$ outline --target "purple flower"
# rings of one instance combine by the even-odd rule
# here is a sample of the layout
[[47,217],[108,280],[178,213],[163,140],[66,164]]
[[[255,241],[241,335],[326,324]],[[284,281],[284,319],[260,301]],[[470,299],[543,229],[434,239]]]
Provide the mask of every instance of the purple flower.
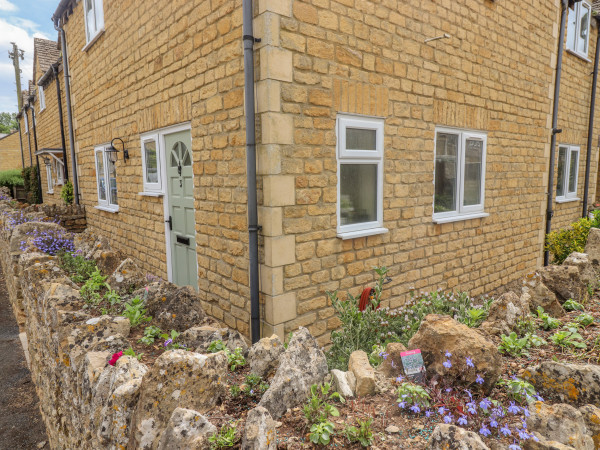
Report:
[[473,362],[471,358],[470,357],[466,357],[466,363],[467,367],[475,368],[473,367],[475,367]]
[[536,399],[537,400],[541,402],[544,402],[544,399],[536,393],[534,396]]
[[427,411],[426,409],[425,415],[428,419],[432,414],[432,411],[428,409]]
[[469,397],[470,399],[471,401],[472,399],[472,393],[469,391],[471,390],[465,389],[465,391]]
[[514,415],[519,414],[521,410],[519,407],[514,404],[514,402],[511,402],[509,407],[507,408],[508,412],[509,412]]
[[449,414],[445,416],[444,417],[444,421],[446,424],[450,424],[452,422],[453,418],[453,416]]
[[529,439],[530,438],[530,434],[524,428],[519,430],[519,435],[520,439],[525,440]]
[[484,378],[479,374],[477,374],[476,383],[480,384],[480,385],[484,383]]
[[410,407],[410,410],[414,412],[415,413],[419,413],[421,411],[420,407],[416,404],[414,404],[414,405]]
[[445,414],[446,410],[446,408],[442,406],[443,407],[438,408],[438,414],[441,416]]
[[164,346],[166,347],[171,344],[172,344],[173,340],[170,338],[168,339],[164,342]]
[[493,428],[497,428],[498,427],[498,423],[493,417],[490,422],[490,426]]
[[501,432],[504,436],[508,436],[513,434],[512,433],[510,429],[509,429],[507,425],[504,425],[504,426],[500,428],[500,434]]
[[509,450],[522,450],[522,448],[518,445],[515,443],[512,444],[508,446]]
[[445,356],[446,358],[450,358],[452,355],[449,351],[445,351]]
[[488,399],[490,398],[484,398],[480,403],[479,405],[482,410],[487,411],[488,408],[492,406],[492,402]]
[[404,380],[404,377],[400,375],[396,378],[396,381],[400,383],[401,382]]
[[524,413],[525,417],[530,417],[530,413],[527,407],[523,407],[522,409],[523,411],[523,415]]
[[447,361],[443,362],[443,366],[448,369],[452,367],[452,365],[450,361],[449,360],[445,360]]
[[407,405],[407,402],[405,401],[403,401],[398,403],[398,407],[402,409],[405,409]]
[[491,435],[491,431],[484,425],[483,424],[479,431],[480,434],[484,436],[489,436]]
[[476,407],[476,403],[472,401],[466,404],[467,410],[470,414],[476,415],[477,414]]
[[461,415],[457,421],[458,426],[459,425],[463,425],[463,426],[468,424],[468,423],[467,419],[465,415]]

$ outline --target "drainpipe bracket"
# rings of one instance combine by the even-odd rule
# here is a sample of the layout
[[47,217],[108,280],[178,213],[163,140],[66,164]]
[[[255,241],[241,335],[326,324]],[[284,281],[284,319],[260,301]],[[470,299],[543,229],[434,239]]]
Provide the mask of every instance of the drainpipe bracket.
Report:
[[260,43],[262,41],[261,38],[255,38],[254,36],[248,35],[243,35],[243,39],[244,41],[248,40],[252,41],[256,43]]
[[546,214],[547,220],[553,219],[552,218],[554,215],[554,211],[550,210],[549,211],[548,210]]
[[562,133],[562,129],[554,128],[552,130],[552,134],[558,134]]

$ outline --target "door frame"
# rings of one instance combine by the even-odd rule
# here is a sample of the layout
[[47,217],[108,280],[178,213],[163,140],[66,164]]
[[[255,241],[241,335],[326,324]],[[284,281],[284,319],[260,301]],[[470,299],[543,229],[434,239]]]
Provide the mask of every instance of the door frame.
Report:
[[[185,131],[190,131],[190,139],[192,142],[192,147],[189,152],[192,158],[192,168],[194,163],[194,155],[192,150],[193,146],[193,140],[191,130],[191,122],[183,123],[158,129],[145,133],[141,134],[141,137],[153,134],[157,136],[157,142],[159,149],[159,156],[161,163],[161,175],[163,182],[163,190],[162,194],[163,200],[163,222],[164,226],[168,281],[172,283],[173,277],[172,252],[170,231],[166,221],[169,215],[169,199],[167,171],[167,153],[165,143],[165,135]],[[196,243],[196,264],[198,269],[197,250],[197,240]],[[196,235],[196,229],[193,234]],[[194,222],[196,226],[195,217]]]

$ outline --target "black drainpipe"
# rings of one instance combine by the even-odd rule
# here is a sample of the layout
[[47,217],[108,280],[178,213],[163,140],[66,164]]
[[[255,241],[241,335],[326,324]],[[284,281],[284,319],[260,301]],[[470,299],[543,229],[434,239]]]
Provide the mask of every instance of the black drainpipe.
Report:
[[22,162],[22,166],[23,170],[25,168],[23,148],[22,137],[20,124],[20,120],[18,120],[17,123],[17,128],[19,133],[20,147]]
[[56,86],[58,107],[59,123],[60,126],[61,140],[63,152],[63,170],[65,182],[69,180],[68,170],[68,166],[65,135],[64,129],[63,114],[61,98],[61,92],[59,79],[58,74],[58,69],[59,63],[56,63],[51,66],[54,74]]
[[43,203],[43,196],[42,191],[41,176],[39,163],[38,146],[37,142],[36,125],[34,108],[30,106],[32,114],[32,121],[34,138],[35,152],[36,156],[37,174],[38,181],[39,197],[40,203]]
[[597,39],[595,53],[591,98],[590,109],[588,132],[586,162],[585,179],[582,217],[587,217],[588,203],[590,170],[591,162],[592,144],[594,124],[595,102],[596,93],[600,52],[600,16],[594,16],[597,24]]
[[63,28],[58,25],[59,21],[59,18],[54,18],[54,27],[60,34],[63,70],[65,89],[65,94],[67,114],[69,133],[70,150],[72,169],[72,181],[74,193],[74,202],[78,205],[80,204],[80,200],[75,149],[75,144],[72,112],[70,86],[70,80],[67,48],[66,41],[66,34]]
[[254,65],[253,48],[255,40],[253,33],[253,0],[243,0],[243,36],[244,58],[245,90],[245,111],[247,175],[248,219],[249,245],[249,263],[251,314],[251,334],[252,344],[260,340],[260,321],[258,255],[258,232],[260,228],[258,224],[257,201],[256,160],[255,117],[254,74]]
[[[567,16],[568,0],[562,0],[561,22],[558,46],[557,63],[555,79],[553,107],[552,122],[552,127],[549,170],[547,200],[546,223],[545,231],[546,235],[550,233],[553,214],[554,169],[555,159],[556,135],[562,132],[557,126],[561,76],[562,68],[562,59],[564,47],[565,28]],[[549,250],[544,250],[544,266],[549,265]]]
[[31,143],[31,130],[28,124],[28,116],[27,111],[30,107],[28,105],[24,105],[23,109],[25,122],[27,122],[26,129],[28,130],[27,132],[29,153],[30,159],[30,165],[29,167],[33,166],[32,158]]

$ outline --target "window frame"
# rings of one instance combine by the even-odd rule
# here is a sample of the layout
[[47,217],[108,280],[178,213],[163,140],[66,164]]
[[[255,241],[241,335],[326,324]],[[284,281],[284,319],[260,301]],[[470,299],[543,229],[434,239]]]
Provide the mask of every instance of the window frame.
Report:
[[[162,165],[163,159],[163,147],[159,142],[160,133],[154,131],[140,135],[140,139],[142,159],[143,190],[140,194],[153,195],[161,194],[164,195],[165,191],[165,185],[163,177],[163,169]],[[158,183],[151,183],[147,181],[147,173],[145,143],[152,141],[155,143],[157,163],[157,167]]]
[[[106,150],[111,145],[107,144],[102,145],[94,148],[94,162],[96,170],[96,183],[98,204],[95,208],[111,212],[119,212],[119,207],[118,203],[115,204],[111,203],[110,196],[110,184],[109,169],[110,165],[109,154]],[[102,199],[100,195],[99,175],[100,171],[98,165],[98,153],[102,154],[103,171],[105,187],[105,199]],[[118,188],[117,190],[117,203],[118,201]],[[115,171],[115,180],[116,178],[116,169]]]
[[[566,48],[568,52],[589,61],[588,57],[589,53],[589,41],[591,28],[592,14],[592,7],[587,1],[583,0],[583,1],[574,3],[574,12],[576,16],[575,21],[575,31],[573,45],[573,49],[569,45],[568,31],[567,30],[566,43]],[[580,36],[581,12],[583,8],[587,8],[589,16],[589,19],[587,24],[586,43],[586,51],[584,54],[578,50],[579,45],[578,45],[581,40]]]
[[[487,148],[487,132],[439,126],[435,128],[434,145],[434,160],[433,158],[434,171],[433,184],[434,184],[433,209],[433,219],[434,223],[442,223],[490,216],[485,211],[485,191]],[[458,135],[457,161],[456,188],[455,210],[435,213],[435,176],[438,147],[437,149],[438,137],[439,133]],[[480,203],[475,205],[470,205],[464,206],[464,186],[466,147],[466,143],[470,139],[483,141],[482,158],[482,168],[480,190]]]
[[52,168],[50,164],[46,165],[45,164],[46,169],[47,185],[47,189],[48,187],[47,193],[52,194],[54,193],[54,186],[52,174]]
[[[83,50],[86,50],[104,31],[104,21],[103,0],[90,0],[92,6],[90,10],[86,12],[86,0],[82,2],[84,16],[84,20],[86,40],[86,45]],[[92,35],[88,27],[88,14],[94,14],[94,22],[97,26]],[[98,16],[98,12],[100,13]]]
[[[579,145],[559,144],[558,147],[559,154],[562,147],[565,148],[567,153],[565,163],[563,181],[563,191],[564,195],[560,196],[557,194],[558,186],[558,163],[559,159],[557,154],[557,183],[555,192],[556,194],[556,203],[562,203],[581,200],[577,195],[579,176],[579,169],[581,161],[581,149]],[[577,152],[577,163],[575,175],[575,191],[569,191],[569,181],[571,169],[571,156],[573,152]]]
[[[385,233],[389,231],[383,226],[383,188],[384,134],[384,119],[375,117],[343,114],[337,114],[336,123],[337,147],[336,151],[337,169],[337,197],[336,206],[337,228],[337,237],[344,239],[348,239]],[[341,225],[341,165],[368,164],[377,165],[377,178],[376,185],[377,193],[376,220],[348,225]],[[350,150],[346,148],[346,128],[354,128],[376,130],[376,150]]]
[[39,109],[40,114],[46,107],[44,90],[43,86],[38,86]]

